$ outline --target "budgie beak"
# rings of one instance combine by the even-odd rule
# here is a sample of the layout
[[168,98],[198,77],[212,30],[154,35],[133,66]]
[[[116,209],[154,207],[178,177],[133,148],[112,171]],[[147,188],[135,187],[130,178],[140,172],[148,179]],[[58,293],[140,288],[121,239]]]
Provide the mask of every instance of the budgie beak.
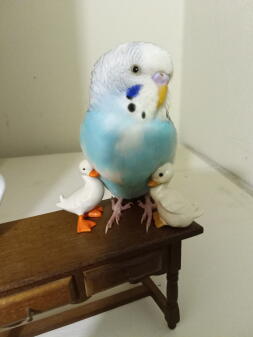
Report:
[[168,85],[163,85],[159,87],[158,92],[158,97],[157,108],[158,108],[163,105],[166,99],[168,90]]
[[94,168],[89,174],[90,177],[99,177],[100,175]]
[[169,75],[164,72],[160,71],[161,72],[156,72],[152,77],[153,81],[158,85],[158,95],[157,108],[158,108],[163,105],[165,101],[167,96],[169,79]]
[[159,183],[151,179],[151,180],[148,181],[148,186],[151,187],[155,187],[159,185]]

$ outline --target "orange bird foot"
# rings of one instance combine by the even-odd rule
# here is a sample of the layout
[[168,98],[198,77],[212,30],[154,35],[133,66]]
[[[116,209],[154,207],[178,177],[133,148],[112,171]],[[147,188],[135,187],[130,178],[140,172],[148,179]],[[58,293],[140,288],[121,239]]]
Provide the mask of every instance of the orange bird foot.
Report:
[[98,218],[102,216],[103,208],[104,207],[98,206],[96,207],[92,210],[87,213],[88,217],[94,218]]
[[85,232],[91,232],[91,228],[97,225],[96,224],[94,221],[84,219],[83,215],[78,217],[77,227],[77,231],[78,233]]

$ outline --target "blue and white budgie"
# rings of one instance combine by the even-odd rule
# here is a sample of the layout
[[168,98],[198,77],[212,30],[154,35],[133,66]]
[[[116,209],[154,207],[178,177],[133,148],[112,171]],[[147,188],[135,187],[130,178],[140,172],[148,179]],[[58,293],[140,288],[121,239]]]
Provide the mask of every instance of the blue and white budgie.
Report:
[[[100,174],[102,180],[111,193],[119,199],[113,206],[113,213],[107,224],[106,231],[111,227],[114,221],[118,222],[123,209],[129,208],[130,204],[122,205],[123,199],[130,199],[140,197],[148,192],[147,180],[157,168],[168,161],[172,161],[175,153],[176,143],[176,130],[168,115],[167,103],[168,99],[167,90],[173,67],[171,59],[167,52],[154,44],[141,42],[134,42],[121,45],[103,55],[95,64],[92,74],[90,92],[90,104],[84,120],[81,126],[81,146],[86,156],[93,166]],[[143,220],[147,219],[147,230],[152,220],[152,204],[148,195],[145,199],[145,204],[139,203],[144,209]]]

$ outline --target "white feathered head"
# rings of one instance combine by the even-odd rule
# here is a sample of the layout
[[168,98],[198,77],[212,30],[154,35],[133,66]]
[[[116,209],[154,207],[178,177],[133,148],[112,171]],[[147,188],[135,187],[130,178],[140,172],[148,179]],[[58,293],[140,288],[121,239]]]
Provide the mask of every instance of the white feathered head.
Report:
[[129,107],[129,111],[133,112],[137,109],[141,112],[141,116],[147,117],[165,105],[167,97],[167,86],[172,74],[173,68],[171,57],[166,51],[151,43],[137,42],[131,42],[119,46],[103,55],[94,66],[91,79],[90,106],[103,103],[103,98],[110,96],[114,96],[120,98],[123,104],[128,103]]

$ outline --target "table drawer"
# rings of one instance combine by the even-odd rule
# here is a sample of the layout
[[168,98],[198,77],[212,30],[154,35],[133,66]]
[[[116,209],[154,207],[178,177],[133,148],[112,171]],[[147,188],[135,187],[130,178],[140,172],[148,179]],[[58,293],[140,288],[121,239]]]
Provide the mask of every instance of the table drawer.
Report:
[[88,296],[107,289],[125,282],[136,282],[150,275],[157,273],[162,270],[163,258],[162,252],[158,251],[144,256],[132,258],[118,262],[112,263],[88,270],[84,272],[84,278],[86,294]]
[[46,284],[14,294],[0,298],[0,326],[11,324],[16,322],[24,320],[33,314],[41,312],[73,302],[74,298],[74,289],[72,279],[71,277],[67,277],[62,279],[50,282]]

